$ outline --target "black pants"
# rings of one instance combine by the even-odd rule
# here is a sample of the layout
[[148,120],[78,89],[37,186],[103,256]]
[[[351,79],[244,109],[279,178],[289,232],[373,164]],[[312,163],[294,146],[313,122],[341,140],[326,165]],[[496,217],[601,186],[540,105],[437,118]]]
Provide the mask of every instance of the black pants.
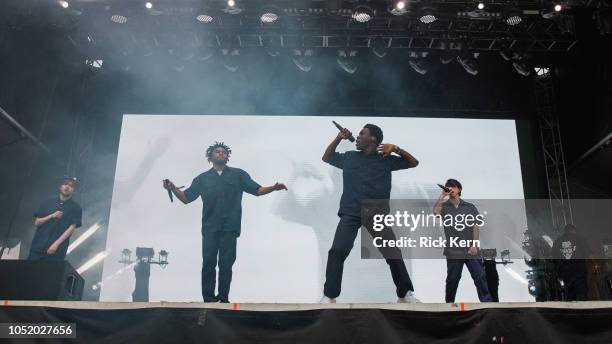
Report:
[[[203,259],[201,279],[202,279],[202,295],[205,302],[214,302],[218,301],[225,302],[229,302],[228,298],[232,276],[232,267],[236,258],[236,247],[238,234],[235,232],[204,232],[202,240],[202,253]],[[215,297],[216,274],[217,260],[218,262],[219,272],[218,295]]]
[[572,276],[574,278],[563,278],[564,284],[564,295],[565,301],[587,301],[588,291],[587,281],[587,277],[585,276],[576,277]]
[[479,256],[474,258],[456,259],[447,259],[446,295],[444,300],[448,303],[454,303],[458,286],[461,276],[464,264],[466,265],[470,273],[476,287],[478,296],[481,302],[491,302],[492,298],[489,292],[484,269],[482,265],[482,260]]
[[[362,225],[361,217],[342,215],[338,224],[331,249],[329,250],[326,271],[326,280],[324,286],[324,295],[330,298],[335,298],[340,296],[344,262],[350,253],[357,235],[359,229]],[[405,265],[403,259],[386,259],[387,264],[389,265],[393,281],[396,287],[396,292],[398,297],[404,297],[408,291],[413,291],[414,289]],[[394,235],[389,228],[385,228],[382,232],[374,232],[368,229],[371,234],[385,238]],[[400,257],[401,253],[398,248],[394,248],[392,253],[386,252],[382,252],[384,257]],[[371,226],[365,226],[371,229]]]

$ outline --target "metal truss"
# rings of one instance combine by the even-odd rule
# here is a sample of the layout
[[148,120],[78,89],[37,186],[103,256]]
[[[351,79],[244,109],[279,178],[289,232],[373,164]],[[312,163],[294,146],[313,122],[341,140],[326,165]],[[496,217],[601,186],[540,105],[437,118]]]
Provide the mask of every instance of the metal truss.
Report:
[[550,204],[551,217],[553,227],[559,234],[563,226],[573,222],[572,210],[561,138],[558,118],[554,101],[554,87],[552,77],[549,72],[547,74],[534,77],[534,88],[537,106],[543,154]]

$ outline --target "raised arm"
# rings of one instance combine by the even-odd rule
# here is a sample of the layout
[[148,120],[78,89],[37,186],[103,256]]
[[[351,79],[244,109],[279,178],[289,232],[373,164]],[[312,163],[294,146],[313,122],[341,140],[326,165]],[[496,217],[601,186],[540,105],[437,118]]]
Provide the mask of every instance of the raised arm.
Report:
[[337,147],[342,140],[344,139],[348,139],[352,134],[348,129],[344,128],[343,128],[328,146],[325,151],[323,157],[322,155],[322,160],[327,163],[331,161],[333,153],[335,152]]
[[443,190],[439,196],[435,203],[432,211],[434,215],[441,215],[442,203],[443,203],[446,196],[448,196],[449,193]]
[[257,196],[260,196],[265,195],[274,191],[284,190],[288,190],[285,184],[276,182],[274,185],[270,186],[263,186],[258,188],[257,191]]
[[391,153],[395,153],[401,157],[401,158],[407,162],[407,168],[412,168],[418,166],[419,162],[417,159],[408,152],[402,149],[398,145],[393,144],[385,143],[387,144],[382,144],[377,147],[377,152],[383,156],[387,156],[391,154]]

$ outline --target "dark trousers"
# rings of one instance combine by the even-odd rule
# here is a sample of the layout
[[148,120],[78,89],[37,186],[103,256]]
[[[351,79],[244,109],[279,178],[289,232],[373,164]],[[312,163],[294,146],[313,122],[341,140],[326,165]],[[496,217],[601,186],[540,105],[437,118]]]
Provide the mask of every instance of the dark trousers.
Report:
[[447,259],[446,295],[444,300],[448,303],[454,303],[459,282],[461,278],[462,271],[464,263],[466,265],[470,273],[476,287],[479,299],[482,302],[491,302],[492,298],[489,292],[485,274],[482,264],[482,260],[479,258],[451,259]]
[[[343,265],[352,248],[359,229],[362,225],[361,217],[342,215],[338,224],[331,249],[329,250],[326,271],[326,280],[324,286],[324,295],[330,298],[335,298],[340,296],[343,271]],[[414,289],[403,259],[385,259],[390,268],[393,281],[396,287],[396,292],[398,297],[404,297],[408,291],[413,291]],[[393,235],[390,229],[386,228],[380,232],[374,232],[368,229],[372,235],[387,237]],[[385,257],[401,257],[401,253],[396,247],[392,253],[381,251]],[[370,228],[372,226],[365,226]]]
[[[229,302],[228,298],[232,276],[232,267],[236,258],[237,232],[204,232],[202,240],[202,253],[203,259],[201,279],[202,279],[202,295],[205,302],[214,302],[218,301],[225,302]],[[217,262],[218,262],[219,272],[218,295],[215,297],[216,273]]]
[[587,280],[586,276],[582,277],[564,278],[564,301],[586,301],[588,293]]

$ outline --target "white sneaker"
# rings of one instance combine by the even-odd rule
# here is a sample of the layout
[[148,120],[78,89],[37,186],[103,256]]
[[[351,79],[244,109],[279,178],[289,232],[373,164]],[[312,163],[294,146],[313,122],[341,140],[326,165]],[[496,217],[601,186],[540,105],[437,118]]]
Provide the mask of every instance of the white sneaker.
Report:
[[326,296],[323,296],[321,300],[320,299],[320,303],[328,304],[329,303],[336,303],[336,299],[334,298],[330,298]]
[[421,301],[414,296],[414,292],[409,290],[405,297],[401,298],[398,298],[397,303],[412,303],[410,304],[417,303],[421,303]]

